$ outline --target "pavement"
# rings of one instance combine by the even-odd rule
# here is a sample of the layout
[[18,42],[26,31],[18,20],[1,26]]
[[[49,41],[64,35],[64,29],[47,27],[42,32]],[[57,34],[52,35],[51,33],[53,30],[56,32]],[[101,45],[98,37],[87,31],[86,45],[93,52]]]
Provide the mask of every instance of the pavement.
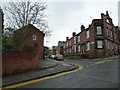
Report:
[[92,59],[93,58],[89,59],[77,59],[75,60],[87,61],[105,61],[113,59],[120,58],[120,54],[116,55],[107,57],[96,58]]
[[[39,63],[38,67],[36,69],[23,73],[15,74],[17,75],[6,76],[2,78],[2,86],[5,87],[7,86],[16,84],[32,80],[44,77],[53,75],[64,72],[70,71],[78,68],[78,66],[73,64],[68,63],[63,61],[59,61],[48,59],[43,59],[45,60],[40,60]],[[105,58],[89,59],[82,59],[80,60],[89,61],[87,60],[92,61],[107,60],[108,60],[112,58],[114,59],[115,58],[120,57],[120,55],[118,55],[114,56]]]
[[6,76],[2,78],[2,86],[5,87],[7,86],[16,84],[32,80],[44,77],[53,75],[64,72],[70,71],[78,68],[78,66],[71,64],[66,63],[63,61],[59,61],[47,59],[43,59],[45,60],[40,60],[39,63],[38,67],[36,69],[23,73],[15,74],[17,75]]

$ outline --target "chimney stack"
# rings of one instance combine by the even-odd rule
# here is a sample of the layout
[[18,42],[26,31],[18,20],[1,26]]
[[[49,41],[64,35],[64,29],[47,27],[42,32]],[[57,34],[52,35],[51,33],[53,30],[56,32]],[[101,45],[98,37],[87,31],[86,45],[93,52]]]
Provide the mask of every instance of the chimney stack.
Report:
[[66,37],[66,41],[70,40],[69,39],[69,37]]
[[72,34],[73,38],[76,34],[76,32],[73,32]]
[[85,26],[83,25],[81,25],[81,31],[84,31],[85,30]]

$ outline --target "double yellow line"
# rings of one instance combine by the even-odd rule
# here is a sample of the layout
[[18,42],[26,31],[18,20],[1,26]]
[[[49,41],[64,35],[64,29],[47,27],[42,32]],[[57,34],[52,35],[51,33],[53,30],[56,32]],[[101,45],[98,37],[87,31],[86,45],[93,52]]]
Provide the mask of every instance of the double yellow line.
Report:
[[[47,76],[48,77],[40,78],[40,79],[35,79],[36,80],[26,81],[27,82],[19,83],[19,84],[15,84],[15,85],[7,86],[3,88],[3,90],[8,88],[15,88],[33,83],[35,83],[35,82],[40,82],[40,81],[47,80],[47,79],[54,78],[54,77],[57,77],[62,75],[69,74],[69,73],[72,73],[82,69],[84,67],[78,64],[74,64],[74,65],[77,65],[78,67],[77,69],[71,71],[68,71],[68,72],[63,72],[63,73],[56,74],[51,76]],[[73,64],[73,63],[72,63]]]

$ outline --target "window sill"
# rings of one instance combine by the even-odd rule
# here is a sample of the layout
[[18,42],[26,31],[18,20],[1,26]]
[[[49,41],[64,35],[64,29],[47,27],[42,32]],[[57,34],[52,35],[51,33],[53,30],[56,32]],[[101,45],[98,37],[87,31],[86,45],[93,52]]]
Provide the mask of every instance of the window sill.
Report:
[[98,49],[104,49],[102,48],[95,48]]

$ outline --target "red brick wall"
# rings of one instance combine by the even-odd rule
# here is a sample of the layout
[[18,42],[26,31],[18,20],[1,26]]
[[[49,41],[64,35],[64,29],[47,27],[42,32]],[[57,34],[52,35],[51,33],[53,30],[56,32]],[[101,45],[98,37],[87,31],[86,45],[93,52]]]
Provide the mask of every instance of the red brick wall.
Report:
[[[26,47],[36,47],[38,52],[39,58],[39,59],[43,59],[44,51],[44,33],[43,33],[37,29],[37,28],[30,24],[31,25],[26,26],[21,29],[19,29],[27,32],[25,33],[29,35],[28,36],[25,40],[24,45]],[[36,36],[36,40],[33,40],[33,36],[32,38],[33,34],[37,35]],[[19,41],[15,41],[17,42],[17,45],[15,46],[19,46],[18,43],[19,45]],[[21,38],[19,37],[18,37],[19,39]]]
[[89,42],[90,44],[90,50],[86,50],[86,54],[89,56],[95,56],[95,27],[92,23],[90,27],[89,26],[89,31],[90,37],[85,40],[87,41],[83,43],[85,43]]
[[[117,29],[115,29],[115,26],[113,24],[109,24],[106,22],[106,18],[109,18],[109,16],[103,14],[101,19],[103,20],[103,25],[104,25],[104,36],[105,36],[105,49],[104,49],[105,50],[105,54],[107,57],[108,55],[113,55],[118,53],[118,50],[116,50],[116,45],[115,44],[117,44],[117,46],[119,41],[118,39],[119,37],[117,35],[118,33]],[[108,28],[109,30],[108,30],[109,32],[108,33],[110,34],[110,28],[112,30],[112,37],[109,36],[107,36],[106,28]],[[108,41],[112,41],[110,42],[110,49],[108,49]],[[114,47],[114,49],[111,49],[112,46]],[[115,34],[116,34],[116,38],[115,38]],[[111,44],[114,43],[114,45]],[[111,42],[113,42],[111,43]],[[113,23],[113,22],[112,22]]]
[[63,46],[58,46],[57,49],[57,54],[61,54],[64,55],[63,48]]
[[56,55],[57,53],[57,51],[56,50],[52,50],[52,54],[50,55]]
[[2,56],[2,69],[3,75],[7,75],[12,74],[23,72],[36,68],[38,64],[38,55],[37,55],[35,50],[33,50],[29,51],[31,50],[27,51],[28,50],[20,51],[15,51],[11,50],[13,51],[3,51]]
[[56,55],[57,53],[57,46],[52,46],[52,51],[51,55]]

